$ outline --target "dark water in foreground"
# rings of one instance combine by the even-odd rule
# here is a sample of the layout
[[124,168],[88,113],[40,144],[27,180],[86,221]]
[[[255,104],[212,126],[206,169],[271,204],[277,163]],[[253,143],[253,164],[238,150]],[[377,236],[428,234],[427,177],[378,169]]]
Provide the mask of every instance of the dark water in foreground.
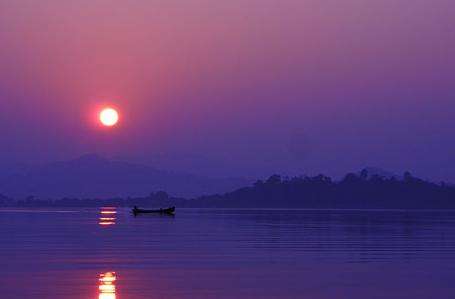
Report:
[[178,210],[176,217],[147,216],[135,218],[123,209],[84,210],[65,209],[61,210],[0,210],[0,299],[22,298],[146,299],[261,298],[306,298],[310,299],[357,298],[455,298],[455,211],[367,211],[203,210]]

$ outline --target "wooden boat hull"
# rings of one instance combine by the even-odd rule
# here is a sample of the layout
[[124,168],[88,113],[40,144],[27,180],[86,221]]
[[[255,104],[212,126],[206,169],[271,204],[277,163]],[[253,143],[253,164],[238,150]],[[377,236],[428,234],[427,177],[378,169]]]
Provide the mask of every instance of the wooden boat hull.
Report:
[[153,214],[170,215],[174,215],[175,213],[175,207],[170,207],[172,208],[161,209],[151,210],[135,208],[132,211],[134,215],[145,214]]

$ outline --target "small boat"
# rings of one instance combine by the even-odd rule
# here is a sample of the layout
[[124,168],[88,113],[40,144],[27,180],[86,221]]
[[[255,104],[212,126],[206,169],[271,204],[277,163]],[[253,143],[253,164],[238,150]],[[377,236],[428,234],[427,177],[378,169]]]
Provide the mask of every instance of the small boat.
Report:
[[175,207],[173,207],[162,209],[163,208],[152,210],[142,209],[138,208],[135,206],[132,210],[132,211],[135,216],[139,214],[157,214],[174,215],[175,213]]

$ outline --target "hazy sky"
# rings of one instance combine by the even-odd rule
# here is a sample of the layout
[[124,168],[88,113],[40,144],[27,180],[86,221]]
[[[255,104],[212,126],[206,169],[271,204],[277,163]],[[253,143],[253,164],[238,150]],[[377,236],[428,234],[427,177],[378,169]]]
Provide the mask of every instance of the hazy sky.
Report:
[[[0,0],[0,163],[23,162],[34,163],[68,159],[87,153],[97,152],[167,169],[219,176],[236,175],[250,176],[265,175],[275,172],[291,174],[320,172],[336,175],[366,166],[376,166],[399,172],[409,169],[422,177],[455,181],[455,5],[453,0],[284,0],[83,0],[73,1],[51,0]],[[103,104],[113,104],[121,112],[121,124],[113,130],[102,129],[96,122],[96,113]]]

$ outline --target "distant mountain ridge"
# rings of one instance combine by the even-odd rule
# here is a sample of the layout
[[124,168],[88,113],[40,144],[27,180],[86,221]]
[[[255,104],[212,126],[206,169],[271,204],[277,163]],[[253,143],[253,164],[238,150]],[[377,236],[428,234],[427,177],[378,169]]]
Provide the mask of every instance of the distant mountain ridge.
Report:
[[399,180],[403,178],[403,176],[397,175],[389,171],[376,167],[365,167],[365,168],[358,172],[357,173],[358,175],[363,177],[367,179],[370,179],[375,177],[379,177],[389,179],[395,178],[395,179]]
[[24,168],[10,175],[0,176],[0,193],[12,197],[18,197],[35,196],[43,198],[60,198],[64,197],[97,198],[136,196],[144,196],[155,191],[165,191],[173,196],[194,197],[206,194],[221,193],[231,191],[251,183],[249,180],[240,178],[229,178],[223,179],[206,177],[189,174],[168,172],[143,165],[107,159],[95,154],[88,154],[72,160],[52,163],[40,166]]

